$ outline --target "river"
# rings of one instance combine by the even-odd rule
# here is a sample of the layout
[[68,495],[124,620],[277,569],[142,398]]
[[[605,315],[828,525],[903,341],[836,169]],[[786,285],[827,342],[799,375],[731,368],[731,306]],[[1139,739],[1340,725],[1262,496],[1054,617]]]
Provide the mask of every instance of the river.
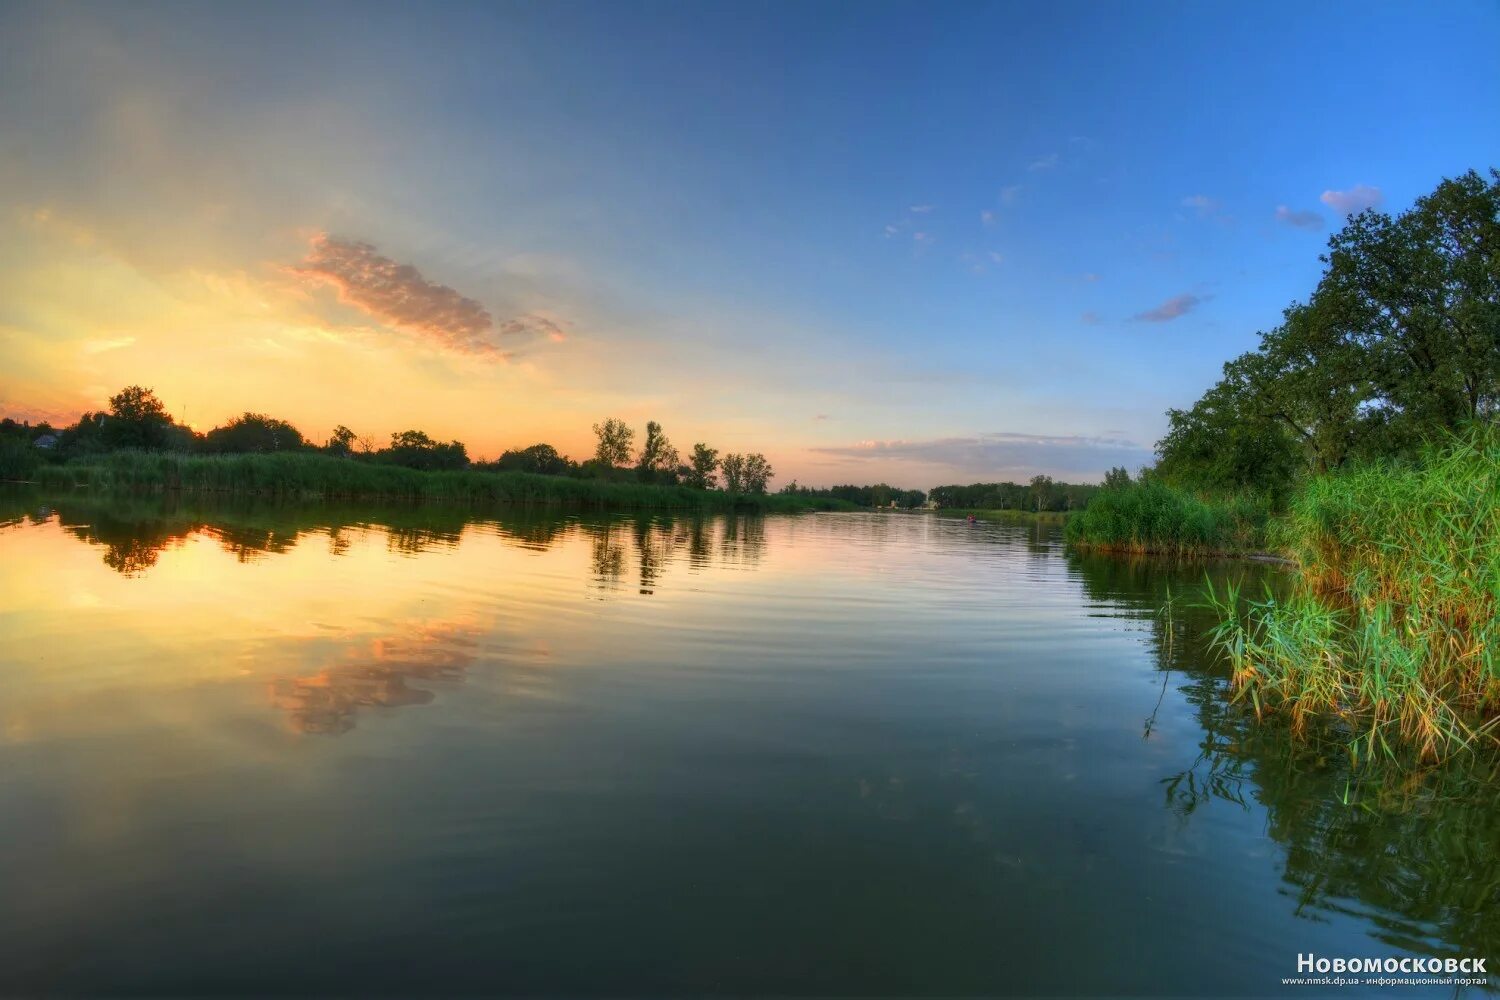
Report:
[[1233,563],[1181,565],[1070,554],[1055,527],[897,513],[698,518],[42,496],[6,493],[0,523],[0,993],[766,993],[791,994],[1278,993],[1303,952],[1327,957],[1500,954],[1500,817],[1494,782],[1468,773],[1358,792],[1339,754],[1304,750],[1230,703],[1193,597],[1205,578],[1279,587],[1281,570]]

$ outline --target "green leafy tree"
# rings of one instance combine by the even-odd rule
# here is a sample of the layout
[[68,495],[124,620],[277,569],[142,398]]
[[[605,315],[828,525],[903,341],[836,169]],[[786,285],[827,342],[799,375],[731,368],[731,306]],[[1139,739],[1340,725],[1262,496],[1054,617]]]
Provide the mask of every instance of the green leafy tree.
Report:
[[1411,450],[1424,438],[1483,416],[1493,416],[1500,407],[1500,171],[1491,170],[1488,182],[1475,171],[1445,181],[1397,218],[1370,210],[1355,217],[1330,241],[1324,285],[1345,300],[1352,341],[1361,348],[1372,391],[1363,404],[1381,412],[1391,430],[1390,447]]
[[179,443],[180,436],[173,433],[174,423],[160,400],[151,389],[132,384],[110,398],[110,414],[102,435],[105,446],[110,449],[133,448],[159,450]]
[[203,450],[216,453],[263,453],[301,449],[306,443],[302,434],[288,422],[253,412],[247,412],[222,426],[214,428],[204,436]]
[[725,454],[720,464],[724,480],[724,487],[727,492],[737,494],[745,492],[745,456],[738,453]]
[[618,418],[608,418],[602,423],[593,425],[593,431],[597,437],[595,460],[607,468],[616,468],[626,466],[630,460],[631,447],[634,439],[634,431]]
[[519,471],[547,475],[567,475],[575,469],[574,463],[559,453],[552,445],[541,443],[523,449],[505,451],[495,464],[497,468],[507,471]]
[[751,453],[743,456],[742,479],[743,492],[755,494],[766,494],[770,479],[774,476],[774,471],[763,454],[757,453]]
[[687,485],[699,489],[711,489],[716,487],[719,464],[719,450],[711,448],[700,442],[694,444],[687,473],[684,478]]
[[1156,444],[1159,459],[1155,470],[1163,481],[1191,490],[1237,491],[1246,489],[1277,494],[1295,479],[1302,461],[1297,444],[1284,426],[1260,415],[1233,381],[1220,382],[1188,410],[1168,410],[1169,432]]
[[323,449],[330,454],[345,457],[352,455],[358,438],[354,431],[343,425],[338,425],[334,430]]
[[391,446],[376,453],[375,458],[380,461],[426,471],[459,470],[466,468],[469,464],[465,446],[459,441],[439,442],[420,430],[408,430],[391,434]]
[[1127,487],[1131,484],[1131,478],[1127,470],[1122,467],[1113,467],[1104,474],[1103,487],[1115,489]]
[[1051,510],[1054,494],[1054,485],[1051,477],[1043,475],[1037,475],[1030,481],[1030,498],[1034,510],[1039,512],[1043,509]]
[[661,425],[655,421],[648,421],[646,428],[646,435],[637,463],[638,475],[645,482],[661,482],[675,479],[679,460],[679,453],[663,433]]

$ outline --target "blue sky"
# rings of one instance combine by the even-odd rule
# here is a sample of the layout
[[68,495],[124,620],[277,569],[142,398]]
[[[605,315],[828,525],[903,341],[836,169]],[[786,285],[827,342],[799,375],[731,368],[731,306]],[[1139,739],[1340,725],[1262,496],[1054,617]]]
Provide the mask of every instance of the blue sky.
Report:
[[[117,383],[148,379],[210,423],[244,407],[275,409],[315,434],[340,421],[381,434],[416,422],[488,453],[546,438],[577,455],[602,416],[661,420],[676,443],[765,450],[784,479],[931,484],[1047,474],[1078,479],[1147,461],[1167,406],[1188,404],[1316,279],[1323,245],[1351,207],[1403,208],[1445,176],[1500,163],[1500,10],[1495,4],[607,4],[503,5],[0,5],[3,249],[0,408],[61,415],[88,408]],[[503,347],[477,354],[424,315],[403,314],[366,287],[369,259],[415,268],[423,294],[446,287]],[[341,251],[313,267],[309,243],[325,236]]]

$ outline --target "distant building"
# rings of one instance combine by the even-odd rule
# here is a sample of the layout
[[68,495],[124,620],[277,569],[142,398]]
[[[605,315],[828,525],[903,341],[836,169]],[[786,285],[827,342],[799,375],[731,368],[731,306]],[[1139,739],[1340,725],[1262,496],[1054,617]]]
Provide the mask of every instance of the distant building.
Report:
[[57,435],[48,433],[50,434],[44,434],[35,439],[33,443],[36,448],[47,450],[52,450],[58,445],[59,439]]

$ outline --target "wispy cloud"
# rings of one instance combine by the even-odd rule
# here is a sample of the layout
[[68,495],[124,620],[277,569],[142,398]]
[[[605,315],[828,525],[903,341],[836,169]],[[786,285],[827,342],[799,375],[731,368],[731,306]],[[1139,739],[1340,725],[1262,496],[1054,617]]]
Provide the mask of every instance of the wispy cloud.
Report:
[[1014,204],[1025,185],[1018,184],[1014,184],[1003,187],[1000,192],[999,197],[1001,204],[1006,205]]
[[118,338],[90,340],[83,343],[80,348],[84,353],[92,355],[125,348],[133,345],[136,341],[136,337],[122,337]]
[[1082,275],[1082,280],[1089,283],[1095,283],[1099,281],[1101,276],[1099,274],[1092,272],[1087,272]]
[[1333,210],[1347,216],[1378,206],[1383,201],[1383,191],[1378,187],[1358,184],[1346,191],[1325,190],[1320,197],[1320,201]]
[[1053,169],[1060,163],[1060,154],[1054,152],[1039,157],[1035,159],[1029,164],[1027,169],[1031,171],[1041,171]]
[[1181,206],[1195,210],[1200,218],[1205,218],[1213,216],[1219,211],[1221,204],[1218,200],[1204,194],[1197,194],[1182,198]]
[[1167,322],[1181,317],[1194,310],[1206,300],[1194,294],[1182,294],[1171,298],[1151,309],[1146,310],[1131,317],[1133,321],[1152,322]]
[[341,240],[322,233],[312,238],[307,256],[292,271],[333,286],[342,302],[354,306],[379,321],[422,335],[442,347],[466,353],[493,355],[499,353],[494,319],[482,304],[445,285],[427,280],[414,265],[399,263],[378,253],[374,246],[366,242]]
[[917,204],[910,206],[909,211],[916,214],[926,214],[931,212],[936,207],[931,204]]
[[998,265],[1004,264],[1006,259],[1001,253],[992,250],[987,253],[988,258],[993,264]]
[[544,337],[553,342],[560,343],[567,340],[566,331],[560,323],[550,318],[536,314],[526,314],[497,325],[497,333],[503,337],[513,337],[525,335],[537,337]]
[[813,452],[851,462],[906,461],[946,467],[962,475],[982,479],[1042,471],[1098,475],[1111,466],[1135,466],[1149,460],[1150,450],[1135,442],[1119,438],[1079,436],[1056,436],[997,432],[968,437],[953,437],[923,440],[868,440],[849,445],[811,448]]
[[1080,320],[1083,324],[1092,326],[1101,324],[1102,320],[1099,314],[1093,311],[1086,311],[1080,315]]
[[1274,217],[1279,221],[1296,228],[1314,230],[1323,228],[1324,220],[1320,213],[1310,210],[1294,210],[1285,205],[1278,205]]
[[982,210],[980,213],[980,220],[982,225],[986,227],[990,227],[994,225],[996,221],[996,215],[994,211],[990,210]]

